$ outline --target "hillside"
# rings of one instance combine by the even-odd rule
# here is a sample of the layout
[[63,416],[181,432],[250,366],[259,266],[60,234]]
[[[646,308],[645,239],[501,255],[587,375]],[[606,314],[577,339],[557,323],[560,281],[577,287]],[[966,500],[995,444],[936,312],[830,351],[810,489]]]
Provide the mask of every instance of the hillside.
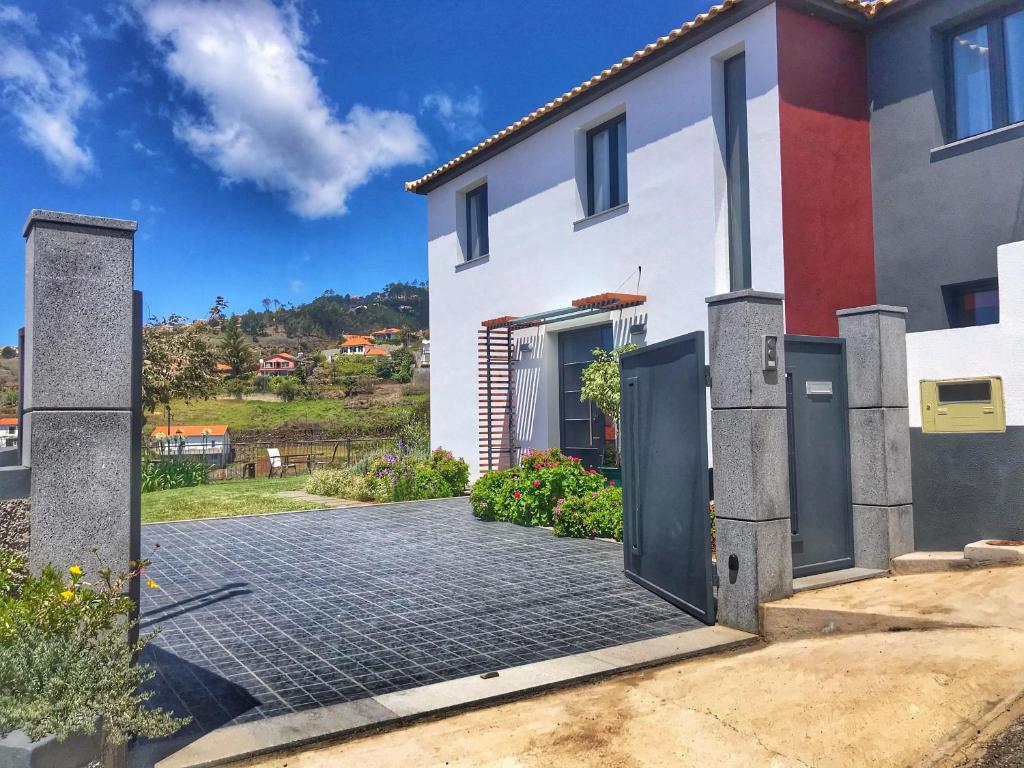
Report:
[[342,295],[329,290],[313,301],[296,306],[282,304],[275,299],[263,299],[263,310],[251,309],[238,313],[244,331],[262,351],[308,351],[335,344],[342,334],[363,334],[390,326],[419,332],[427,327],[429,307],[427,287],[421,283],[390,283],[383,290],[363,296],[346,294]]

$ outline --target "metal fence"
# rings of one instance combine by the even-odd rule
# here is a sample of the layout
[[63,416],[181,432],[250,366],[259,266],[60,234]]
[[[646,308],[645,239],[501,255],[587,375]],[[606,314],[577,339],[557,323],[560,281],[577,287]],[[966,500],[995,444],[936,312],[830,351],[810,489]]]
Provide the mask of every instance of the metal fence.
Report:
[[399,450],[400,438],[388,438],[366,437],[362,438],[346,438],[334,440],[278,442],[235,442],[231,445],[228,463],[218,474],[223,473],[223,479],[232,479],[246,477],[268,477],[271,469],[268,450],[278,449],[284,465],[293,465],[295,473],[307,473],[323,467],[348,467],[363,458],[378,452]]

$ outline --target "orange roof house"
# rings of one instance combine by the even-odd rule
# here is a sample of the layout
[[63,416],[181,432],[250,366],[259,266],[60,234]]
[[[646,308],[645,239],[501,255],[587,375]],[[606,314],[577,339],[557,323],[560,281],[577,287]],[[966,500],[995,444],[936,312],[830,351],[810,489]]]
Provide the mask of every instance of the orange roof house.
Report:
[[387,341],[392,339],[401,332],[401,329],[394,327],[388,327],[373,332],[372,335],[375,340],[382,341]]
[[18,423],[18,418],[9,418],[5,417],[0,419],[0,427],[17,427]]
[[384,350],[378,347],[372,346],[365,353],[366,356],[373,356],[377,357],[384,356],[388,356],[388,353]]
[[345,337],[345,341],[338,346],[341,348],[373,345],[373,341],[369,336],[361,335],[350,335]]
[[[203,432],[207,431],[206,437],[223,437],[227,434],[229,429],[228,425],[222,424],[217,425],[172,425],[170,428],[170,436],[183,438],[204,437]],[[158,439],[160,435],[166,438],[168,434],[166,427],[156,427],[151,434],[151,438]]]

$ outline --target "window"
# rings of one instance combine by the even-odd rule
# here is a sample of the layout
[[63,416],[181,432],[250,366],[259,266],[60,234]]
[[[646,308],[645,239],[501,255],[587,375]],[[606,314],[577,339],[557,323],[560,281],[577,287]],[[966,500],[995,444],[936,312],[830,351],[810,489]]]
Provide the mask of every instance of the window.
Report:
[[626,128],[625,115],[621,115],[587,132],[588,215],[599,213],[627,202],[626,139]]
[[953,113],[951,123],[955,132],[954,138],[962,139],[1015,123],[1024,121],[1024,9],[1012,13],[999,15],[952,34],[950,40],[951,101]]
[[725,159],[729,228],[730,289],[734,291],[750,288],[752,284],[751,269],[749,174],[745,73],[745,54],[740,54],[724,62],[725,124],[726,134]]
[[943,290],[950,327],[966,327],[999,323],[999,304],[998,283],[996,279],[992,279],[944,286]]
[[467,261],[483,257],[489,253],[488,230],[488,214],[487,185],[484,184],[466,193],[466,250],[465,257]]

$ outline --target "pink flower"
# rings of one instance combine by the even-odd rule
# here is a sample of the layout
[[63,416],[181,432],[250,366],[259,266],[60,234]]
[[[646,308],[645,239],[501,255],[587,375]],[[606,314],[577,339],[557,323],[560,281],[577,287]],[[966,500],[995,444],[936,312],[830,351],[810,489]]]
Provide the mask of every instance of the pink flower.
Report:
[[513,492],[513,497],[517,500],[521,498],[521,492],[517,491]]
[[534,482],[533,480],[533,485],[536,489],[537,488],[541,487],[542,484],[540,480],[535,480]]
[[615,487],[616,484],[615,481],[609,481],[609,486],[614,487]]

